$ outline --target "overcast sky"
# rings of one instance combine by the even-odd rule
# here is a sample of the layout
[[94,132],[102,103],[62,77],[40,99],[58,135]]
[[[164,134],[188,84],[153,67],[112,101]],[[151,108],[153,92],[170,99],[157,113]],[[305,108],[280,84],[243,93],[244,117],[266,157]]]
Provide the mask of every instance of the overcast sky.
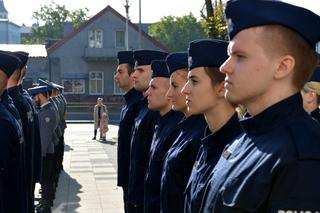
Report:
[[[201,16],[199,11],[204,7],[204,0],[141,0],[142,8],[142,22],[147,23],[151,23],[159,21],[161,17],[170,15],[179,16],[187,14],[191,12],[197,17]],[[30,25],[36,21],[32,19],[32,14],[43,5],[51,4],[52,0],[3,0],[6,8],[9,13],[9,19],[13,22],[20,25],[23,23]],[[123,6],[124,0],[54,0],[55,4],[56,3],[65,5],[69,10],[73,10],[87,7],[91,16],[96,14],[108,5],[112,7],[123,15],[125,15],[125,10]],[[320,0],[285,0],[285,1],[305,7],[312,10],[316,13],[320,15]],[[130,17],[133,22],[139,22],[138,8],[139,0],[130,0],[131,4],[130,11]]]

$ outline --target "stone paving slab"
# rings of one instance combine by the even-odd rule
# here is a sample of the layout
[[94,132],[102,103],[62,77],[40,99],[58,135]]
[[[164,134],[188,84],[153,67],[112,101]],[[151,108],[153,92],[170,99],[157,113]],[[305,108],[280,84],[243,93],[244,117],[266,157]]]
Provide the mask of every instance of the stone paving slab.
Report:
[[[91,141],[93,125],[91,124],[68,124],[65,135],[65,141],[64,170],[60,175],[59,184],[56,193],[56,197],[52,211],[54,213],[123,213],[122,189],[116,186],[117,175],[114,160],[111,161],[106,151],[106,144],[98,141]],[[117,126],[109,125],[110,130],[107,134],[107,140],[112,140],[117,134]],[[115,144],[111,142],[110,144]]]

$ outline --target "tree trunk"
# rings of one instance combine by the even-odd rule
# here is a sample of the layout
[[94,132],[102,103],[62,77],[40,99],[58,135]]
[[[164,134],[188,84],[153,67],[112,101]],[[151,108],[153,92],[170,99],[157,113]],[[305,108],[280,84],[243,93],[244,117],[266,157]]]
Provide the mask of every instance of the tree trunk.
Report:
[[[212,2],[211,0],[205,0],[206,9],[207,15],[206,20],[207,18],[207,23],[210,23],[210,17],[214,17],[214,11],[213,7]],[[214,34],[213,30],[211,30],[209,29],[208,35],[210,38],[214,38]]]

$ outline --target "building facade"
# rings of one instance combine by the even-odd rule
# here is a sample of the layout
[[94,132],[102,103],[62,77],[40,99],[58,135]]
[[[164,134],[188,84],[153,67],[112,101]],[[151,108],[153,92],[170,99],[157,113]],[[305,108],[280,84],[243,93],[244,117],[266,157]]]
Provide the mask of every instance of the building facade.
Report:
[[[119,114],[122,103],[122,92],[115,85],[113,76],[117,66],[117,52],[124,50],[126,46],[125,39],[126,19],[111,7],[109,5],[77,29],[74,30],[61,40],[57,42],[47,50],[49,61],[49,80],[62,84],[65,88],[64,93],[69,103],[68,116],[71,119],[83,119],[87,120],[92,118],[92,110],[97,98],[102,96],[107,105],[110,113],[111,120],[115,120],[119,119]],[[166,51],[168,49],[142,31],[141,38],[141,48],[146,49]],[[139,48],[139,31],[138,26],[129,22],[129,47],[132,51]]]
[[9,21],[8,16],[8,12],[5,7],[3,0],[0,0],[0,44],[19,44],[21,43],[20,38],[20,26],[17,25]]

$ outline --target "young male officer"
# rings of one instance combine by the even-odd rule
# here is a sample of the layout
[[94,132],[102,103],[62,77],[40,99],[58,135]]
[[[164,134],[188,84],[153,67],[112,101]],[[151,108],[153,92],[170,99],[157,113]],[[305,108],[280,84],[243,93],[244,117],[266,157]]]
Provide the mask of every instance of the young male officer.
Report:
[[20,59],[22,63],[17,68],[8,80],[7,86],[9,94],[13,101],[15,106],[17,109],[21,118],[25,143],[24,151],[25,157],[25,175],[26,183],[23,187],[26,193],[25,197],[19,198],[22,200],[26,200],[26,208],[28,212],[33,210],[33,195],[32,191],[33,187],[33,167],[34,163],[33,159],[34,155],[35,131],[34,126],[35,128],[33,113],[32,109],[25,97],[21,94],[19,87],[19,83],[22,72],[22,70],[26,65],[27,61],[27,57],[23,57],[13,52],[13,54]]
[[17,84],[20,93],[27,102],[32,110],[32,116],[34,120],[34,127],[33,146],[29,151],[29,168],[30,166],[28,181],[30,185],[28,190],[29,196],[28,204],[29,212],[34,212],[34,191],[36,182],[40,182],[41,162],[42,159],[41,154],[41,145],[39,129],[39,124],[37,112],[35,105],[27,91],[23,89],[22,85],[26,72],[29,53],[21,51],[16,52],[12,53],[21,60],[22,64],[20,67],[20,78]]
[[320,125],[303,110],[300,91],[311,75],[317,62],[315,50],[315,44],[320,40],[320,32],[313,29],[320,27],[320,17],[308,10],[279,1],[261,0],[232,0],[227,3],[225,12],[230,26],[229,33],[231,40],[228,49],[229,57],[219,70],[226,74],[225,85],[226,91],[225,96],[232,103],[244,105],[248,111],[241,123],[244,133],[236,139],[230,146],[226,148],[212,173],[211,183],[208,187],[202,212],[257,212],[261,213],[268,212],[286,213],[291,212],[319,212],[320,206],[320,196],[319,192],[320,184]]
[[306,111],[314,118],[319,122],[320,122],[320,111],[319,107],[320,103],[320,67],[317,67],[309,81],[309,82],[306,83],[301,91],[301,94],[303,98],[303,106]]
[[[156,122],[160,113],[149,110],[147,106],[147,99],[145,96],[139,103],[139,110],[134,124],[131,141],[130,164],[129,176],[128,193],[128,212],[143,212],[144,186],[144,180],[149,161],[149,153]],[[156,60],[164,60],[168,54],[163,52],[150,50],[138,50],[134,52],[135,66],[135,70],[132,75],[134,83],[134,88],[139,91],[144,93],[148,89],[152,74],[151,69],[151,61]]]
[[[24,143],[23,133],[20,125],[12,113],[8,111],[0,97],[0,101],[0,151],[0,213],[5,213],[10,212],[15,213],[26,212],[26,200],[21,200],[20,198],[26,197],[25,190],[21,190],[22,184],[25,184],[24,177],[22,177],[24,174],[24,160],[21,154]],[[8,79],[20,64],[22,62],[16,57],[0,50],[0,96],[2,95],[7,85]]]
[[156,60],[151,63],[152,75],[152,79],[149,84],[149,87],[145,94],[148,100],[148,108],[152,110],[160,112],[160,117],[157,123],[154,134],[150,151],[150,157],[149,166],[146,173],[144,187],[144,213],[155,213],[160,212],[160,185],[163,168],[163,162],[168,151],[180,132],[177,124],[183,119],[183,113],[172,111],[172,100],[167,97],[166,95],[170,85],[170,75],[165,60]]
[[127,213],[127,199],[129,176],[130,154],[130,145],[132,130],[136,113],[138,110],[138,103],[143,97],[142,93],[138,91],[133,88],[133,81],[132,74],[134,71],[134,66],[133,51],[121,51],[117,53],[118,61],[118,66],[114,76],[114,80],[118,87],[124,90],[125,94],[123,95],[125,103],[122,108],[120,116],[118,135],[117,165],[118,165],[117,185],[123,187],[123,193],[124,209]]

